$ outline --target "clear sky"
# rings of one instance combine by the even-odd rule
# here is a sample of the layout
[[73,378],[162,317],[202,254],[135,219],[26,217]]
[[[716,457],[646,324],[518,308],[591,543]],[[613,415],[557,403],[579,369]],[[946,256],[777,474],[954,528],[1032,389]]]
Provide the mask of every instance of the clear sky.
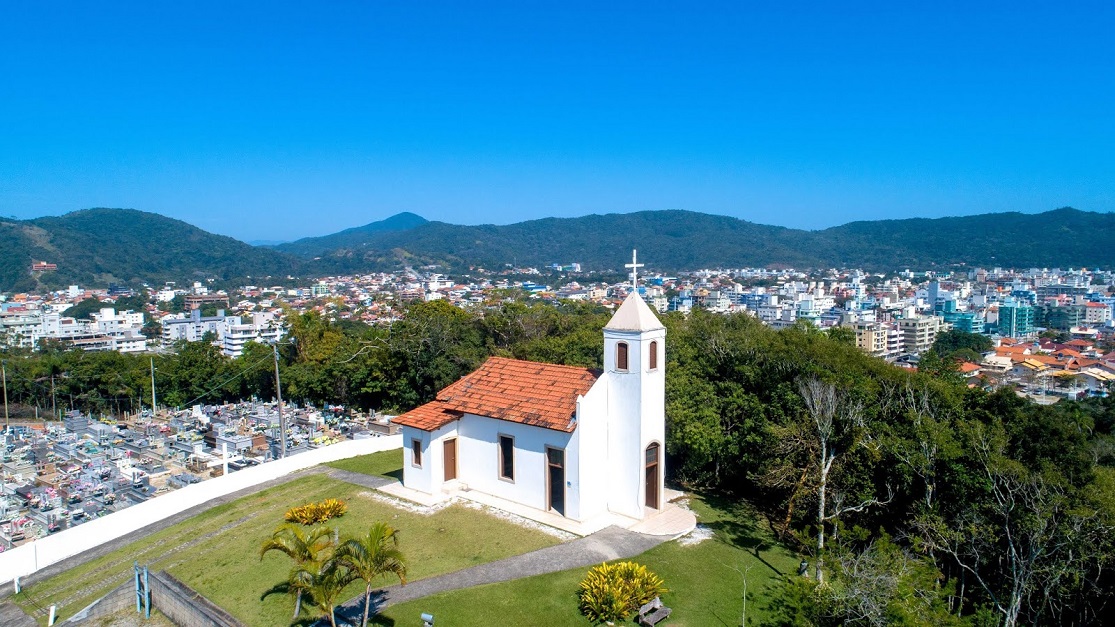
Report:
[[1093,211],[1115,211],[1115,4],[1108,2],[989,3],[899,2],[558,2],[456,2],[6,2],[0,5],[0,215],[28,218],[97,206],[138,208],[182,219],[212,231],[248,240],[321,235],[406,211],[454,223],[507,223],[539,217],[681,208],[794,227],[819,228],[859,219],[1046,210],[1066,205]]

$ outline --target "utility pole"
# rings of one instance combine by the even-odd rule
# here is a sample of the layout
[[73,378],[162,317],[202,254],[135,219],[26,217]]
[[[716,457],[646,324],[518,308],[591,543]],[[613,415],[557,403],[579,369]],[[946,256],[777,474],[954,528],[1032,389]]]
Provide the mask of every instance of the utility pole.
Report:
[[7,393],[6,384],[6,362],[0,360],[0,377],[2,377],[5,425],[5,434],[10,430],[10,428]]
[[52,407],[52,420],[58,420],[59,418],[57,411],[56,399],[55,388],[55,377],[52,373],[51,378]]
[[151,390],[152,412],[152,420],[154,420],[157,406],[156,402],[155,379],[155,371],[153,361],[153,356],[150,359],[150,368],[152,391]]
[[281,393],[281,386],[279,370],[279,356],[276,344],[273,344],[274,365],[277,402],[280,427],[281,458],[285,458],[287,453],[286,432],[286,424],[283,412],[283,403]]

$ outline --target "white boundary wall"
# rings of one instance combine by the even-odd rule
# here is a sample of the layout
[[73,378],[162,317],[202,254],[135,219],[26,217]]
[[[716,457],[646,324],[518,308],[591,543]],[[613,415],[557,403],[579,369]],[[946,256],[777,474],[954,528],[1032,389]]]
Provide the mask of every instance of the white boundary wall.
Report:
[[402,448],[402,435],[395,435],[347,441],[301,453],[284,459],[272,461],[178,489],[125,509],[23,545],[0,554],[0,583],[5,583],[30,574],[68,558],[216,498],[269,481],[290,473],[327,462],[383,451]]

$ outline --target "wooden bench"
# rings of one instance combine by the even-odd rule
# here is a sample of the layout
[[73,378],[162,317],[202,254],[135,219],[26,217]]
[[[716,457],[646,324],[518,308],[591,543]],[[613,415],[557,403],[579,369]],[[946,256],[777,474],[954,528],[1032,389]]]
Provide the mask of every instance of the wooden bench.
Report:
[[636,619],[637,624],[643,627],[653,627],[668,617],[672,610],[663,605],[659,597],[655,597],[652,601],[640,607]]

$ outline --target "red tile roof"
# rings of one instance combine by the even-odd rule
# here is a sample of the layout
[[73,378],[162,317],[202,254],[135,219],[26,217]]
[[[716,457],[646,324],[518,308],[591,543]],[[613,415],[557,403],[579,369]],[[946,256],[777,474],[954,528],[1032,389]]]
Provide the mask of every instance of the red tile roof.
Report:
[[577,397],[586,393],[600,376],[600,370],[492,357],[477,370],[442,390],[433,401],[395,418],[394,423],[428,431],[435,430],[467,413],[568,432],[573,432]]
[[460,413],[447,410],[442,403],[435,401],[418,407],[393,419],[393,423],[416,428],[425,431],[433,431],[459,418]]

